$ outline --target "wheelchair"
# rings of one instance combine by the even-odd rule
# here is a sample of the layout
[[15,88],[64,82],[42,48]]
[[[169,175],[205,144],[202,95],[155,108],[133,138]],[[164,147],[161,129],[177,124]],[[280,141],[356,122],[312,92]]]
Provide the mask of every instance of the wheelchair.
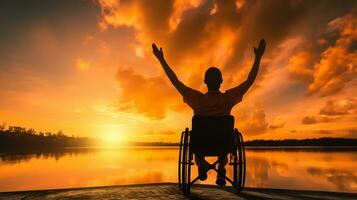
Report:
[[178,167],[178,181],[179,189],[185,194],[190,193],[191,186],[199,179],[199,175],[191,181],[191,166],[194,165],[193,159],[193,155],[200,157],[223,156],[229,155],[229,160],[228,164],[232,166],[233,172],[233,178],[231,179],[224,174],[221,173],[216,166],[219,162],[220,158],[212,164],[206,161],[205,162],[208,167],[205,171],[213,170],[215,171],[233,186],[234,190],[237,194],[244,188],[245,180],[246,164],[245,149],[242,135],[238,130],[234,128],[234,117],[230,115],[228,116],[207,117],[194,115],[192,119],[192,129],[191,131],[187,128],[182,132],[180,141]]

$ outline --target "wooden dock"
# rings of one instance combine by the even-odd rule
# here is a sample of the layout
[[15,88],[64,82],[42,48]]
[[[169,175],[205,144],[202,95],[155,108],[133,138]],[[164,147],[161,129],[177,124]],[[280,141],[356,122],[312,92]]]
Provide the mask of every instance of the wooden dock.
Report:
[[131,185],[111,186],[92,187],[82,188],[46,190],[9,192],[0,193],[0,199],[24,199],[28,200],[37,199],[74,199],[78,200],[85,199],[151,199],[155,200],[168,199],[207,199],[211,200],[234,199],[314,199],[357,199],[357,193],[340,193],[336,192],[314,191],[296,190],[274,189],[252,188],[246,188],[238,195],[232,192],[231,187],[220,187],[212,185],[194,185],[191,191],[191,194],[185,196],[179,191],[176,183],[156,183],[152,184]]

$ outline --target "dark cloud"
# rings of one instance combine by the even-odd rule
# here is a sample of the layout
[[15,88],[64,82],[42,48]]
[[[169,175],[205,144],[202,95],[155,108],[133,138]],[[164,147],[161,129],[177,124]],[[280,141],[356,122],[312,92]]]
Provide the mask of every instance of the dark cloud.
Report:
[[317,123],[317,119],[316,121],[315,117],[311,116],[305,116],[302,120],[302,124],[313,124]]
[[337,118],[333,118],[322,116],[305,116],[302,120],[302,124],[310,124],[323,123],[330,122],[336,119]]
[[284,119],[280,118],[276,118],[269,126],[269,128],[274,130],[275,129],[281,128],[285,126],[286,122]]
[[207,1],[195,9],[188,10],[184,13],[178,25],[175,30],[171,33],[169,33],[167,43],[169,52],[173,52],[172,53],[173,62],[177,62],[177,60],[182,59],[191,52],[195,51],[199,51],[202,42],[208,39],[209,33],[207,29],[207,25],[211,17],[210,12],[213,6],[213,1]]
[[325,134],[329,135],[327,134],[333,134],[333,132],[332,131],[324,130],[318,130],[317,132],[318,134],[327,135]]
[[144,28],[146,30],[148,30],[148,34],[155,37],[155,35],[160,36],[169,29],[169,20],[174,8],[174,1],[166,0],[147,1],[143,0],[138,2],[138,6],[140,7],[140,11],[142,15]]
[[290,32],[297,22],[299,22],[305,14],[309,6],[300,2],[301,3],[292,3],[292,1],[246,1],[243,7],[239,11],[244,18],[244,22],[239,27],[240,31],[239,33],[239,38],[235,41],[233,53],[231,55],[228,59],[225,65],[226,68],[235,68],[240,65],[242,65],[243,58],[246,53],[252,50],[252,46],[261,38],[266,38],[268,45],[267,51],[274,49],[278,43],[284,39]]

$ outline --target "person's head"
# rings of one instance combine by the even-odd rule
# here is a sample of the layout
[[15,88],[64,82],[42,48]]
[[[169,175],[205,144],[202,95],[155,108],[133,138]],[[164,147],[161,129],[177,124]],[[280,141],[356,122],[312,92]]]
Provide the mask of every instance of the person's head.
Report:
[[205,75],[204,83],[207,85],[209,91],[212,91],[219,90],[220,86],[222,82],[223,81],[221,72],[218,68],[214,67],[210,67],[210,68],[206,70]]

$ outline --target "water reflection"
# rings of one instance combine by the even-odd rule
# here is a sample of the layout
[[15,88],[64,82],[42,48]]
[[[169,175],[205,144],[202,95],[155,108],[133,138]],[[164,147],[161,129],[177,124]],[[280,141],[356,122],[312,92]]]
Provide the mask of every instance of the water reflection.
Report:
[[[139,148],[99,148],[67,149],[57,152],[21,154],[0,154],[0,191],[61,188],[90,186],[161,182],[177,182],[177,148],[157,148],[141,147]],[[349,149],[339,149],[335,150],[327,149],[278,149],[247,149],[247,187],[254,187],[281,188],[357,192],[357,151]],[[215,184],[215,173],[210,171],[208,180],[202,183]],[[197,175],[197,168],[193,167],[193,176]],[[231,176],[231,169],[226,171]]]
[[320,177],[324,177],[330,182],[334,184],[340,190],[352,190],[352,187],[357,185],[357,177],[353,172],[353,170],[337,170],[332,168],[326,169],[320,169],[315,167],[311,167],[306,170],[311,174],[311,175]]
[[79,153],[87,153],[94,150],[85,148],[81,149],[77,148],[70,148],[68,149],[64,149],[55,151],[47,152],[41,152],[21,153],[16,152],[10,153],[0,153],[0,165],[11,164],[18,164],[22,162],[27,162],[31,160],[32,159],[51,159],[58,160],[62,157],[67,156],[75,156]]
[[319,149],[315,151],[307,150],[309,151],[302,151],[301,149],[297,151],[290,150],[278,151],[267,151],[247,150],[247,164],[248,168],[247,173],[247,182],[249,186],[256,187],[283,188],[292,189],[297,188],[301,189],[322,190],[336,191],[357,192],[357,182],[356,178],[357,174],[356,170],[357,164],[356,155],[357,151],[353,150],[326,151]]

